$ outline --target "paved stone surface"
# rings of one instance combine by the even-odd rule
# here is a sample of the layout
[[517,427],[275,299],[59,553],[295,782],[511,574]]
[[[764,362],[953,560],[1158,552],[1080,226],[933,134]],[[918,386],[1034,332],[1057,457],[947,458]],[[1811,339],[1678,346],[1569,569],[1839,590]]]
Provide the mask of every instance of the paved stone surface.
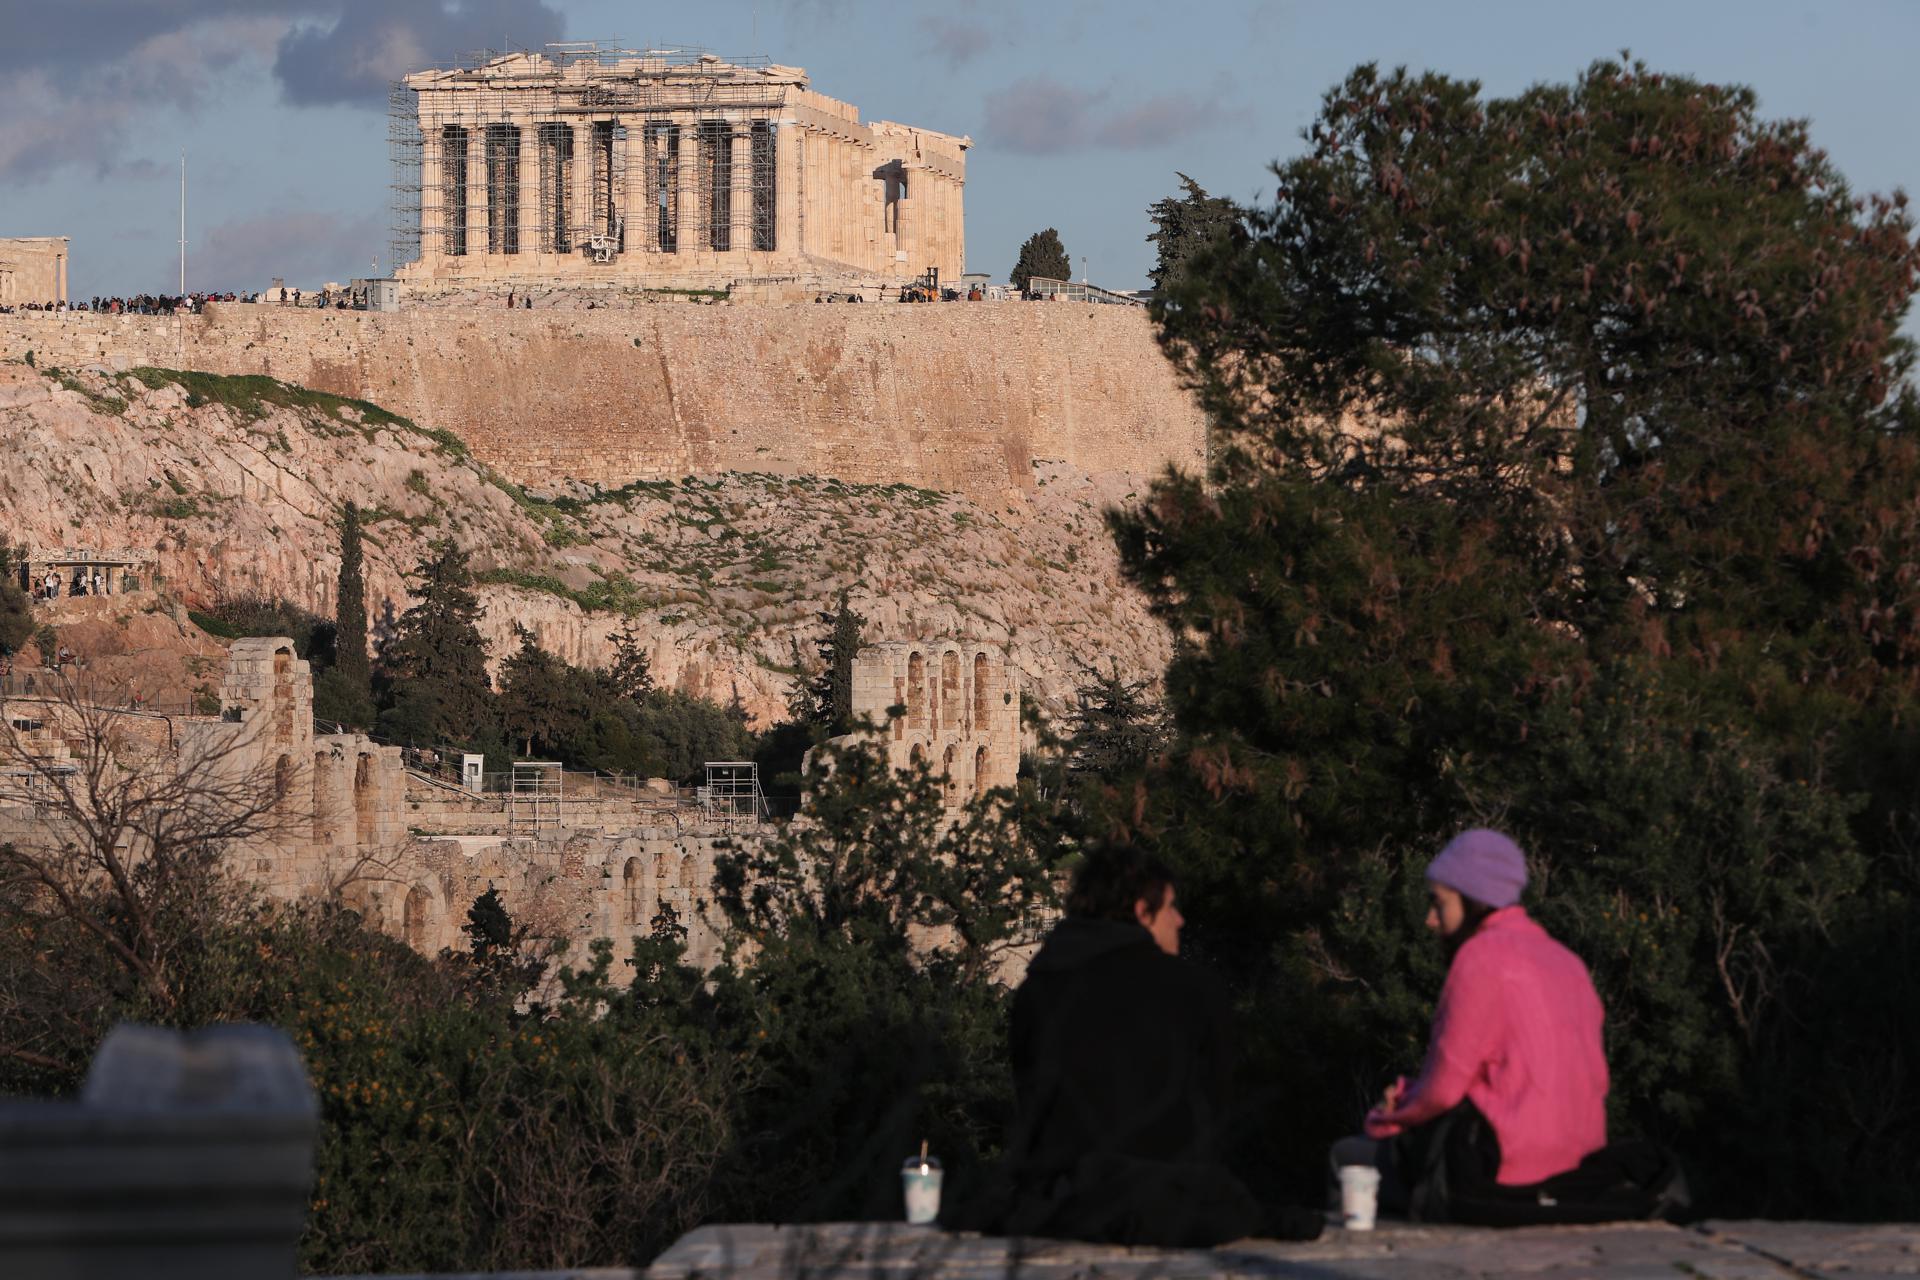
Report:
[[1920,1275],[1920,1224],[1838,1224],[1814,1222],[1716,1222],[1705,1223],[1701,1230],[1769,1258],[1799,1274],[1831,1280],[1864,1280],[1868,1277]]
[[1689,1275],[1706,1280],[1866,1280],[1870,1277],[1920,1275],[1920,1225],[1851,1226],[1802,1223],[1715,1222],[1696,1228],[1643,1224],[1509,1230],[1384,1224],[1374,1233],[1350,1233],[1332,1227],[1320,1241],[1302,1244],[1249,1240],[1209,1251],[1156,1250],[954,1235],[892,1223],[847,1223],[781,1227],[759,1224],[705,1226],[689,1233],[659,1257],[648,1271],[649,1280],[802,1280],[894,1280],[937,1276],[968,1280],[1018,1276],[1028,1280],[1224,1277],[1379,1278],[1386,1280],[1465,1280],[1480,1277],[1604,1277],[1608,1280],[1668,1280]]

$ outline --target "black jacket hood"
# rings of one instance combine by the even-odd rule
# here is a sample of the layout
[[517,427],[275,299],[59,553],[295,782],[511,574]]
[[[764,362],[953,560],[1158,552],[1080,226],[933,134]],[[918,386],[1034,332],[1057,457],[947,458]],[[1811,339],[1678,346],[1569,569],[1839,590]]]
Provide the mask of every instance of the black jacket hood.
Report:
[[1144,946],[1158,950],[1151,934],[1138,924],[1100,919],[1068,917],[1059,922],[1051,931],[1029,967],[1029,972],[1055,972],[1078,968],[1115,951],[1132,946]]

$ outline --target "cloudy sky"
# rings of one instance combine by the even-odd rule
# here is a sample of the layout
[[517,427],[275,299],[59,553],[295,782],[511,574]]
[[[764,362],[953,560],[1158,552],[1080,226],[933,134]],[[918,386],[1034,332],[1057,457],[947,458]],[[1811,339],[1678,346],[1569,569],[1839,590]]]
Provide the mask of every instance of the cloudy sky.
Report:
[[1294,154],[1321,93],[1359,61],[1439,69],[1508,94],[1539,80],[1564,80],[1624,46],[1659,69],[1754,85],[1768,115],[1804,117],[1858,190],[1920,189],[1920,129],[1914,128],[1910,62],[1920,43],[1920,4],[1909,0],[1612,0],[1605,4],[1536,0],[1314,2],[1284,0],[527,0],[0,0],[0,235],[63,234],[73,237],[72,294],[171,289],[176,278],[179,151],[189,154],[188,283],[194,289],[261,288],[272,275],[309,284],[387,269],[387,82],[399,72],[476,50],[585,39],[702,46],[724,56],[758,53],[809,69],[815,87],[877,116],[973,136],[967,195],[968,267],[1004,277],[1028,233],[1056,226],[1082,274],[1116,288],[1142,285],[1151,259],[1145,208],[1189,173],[1211,191],[1250,201],[1271,190],[1267,164]]

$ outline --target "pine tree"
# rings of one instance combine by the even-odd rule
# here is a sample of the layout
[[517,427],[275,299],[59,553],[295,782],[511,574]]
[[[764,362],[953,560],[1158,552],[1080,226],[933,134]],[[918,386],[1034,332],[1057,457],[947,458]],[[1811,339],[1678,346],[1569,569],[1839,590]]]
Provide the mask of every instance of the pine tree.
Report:
[[593,710],[586,686],[590,678],[541,648],[532,632],[514,624],[521,647],[502,664],[499,709],[503,727],[513,741],[523,744],[524,753],[531,758],[537,746],[543,756],[564,755],[561,739],[589,721]]
[[606,674],[606,681],[616,697],[632,700],[641,700],[654,689],[648,653],[642,634],[635,620],[628,617],[613,635],[614,658]]
[[1070,259],[1057,231],[1051,227],[1029,237],[1022,245],[1017,262],[1010,276],[1013,287],[1025,292],[1032,277],[1065,281],[1071,276]]
[[1140,768],[1165,745],[1169,736],[1164,707],[1147,695],[1152,683],[1145,680],[1129,681],[1119,673],[1117,661],[1110,659],[1110,669],[1104,673],[1094,666],[1082,666],[1083,680],[1076,692],[1076,704],[1070,713],[1071,729],[1064,746],[1069,770],[1105,778]]
[[1167,197],[1149,206],[1149,215],[1156,228],[1146,239],[1157,246],[1158,258],[1149,276],[1155,291],[1162,290],[1175,281],[1189,259],[1214,240],[1224,236],[1239,222],[1239,209],[1230,199],[1210,196],[1190,176],[1175,172],[1186,193],[1185,197]]
[[[1210,416],[1213,464],[1207,477],[1169,475],[1112,522],[1126,571],[1181,642],[1165,682],[1181,741],[1111,816],[1174,863],[1200,948],[1244,996],[1248,1024],[1311,1028],[1318,1055],[1274,1053],[1249,1066],[1307,1122],[1275,1138],[1301,1167],[1337,1133],[1356,1078],[1394,1071],[1381,1046],[1419,1044],[1444,963],[1420,936],[1424,862],[1462,827],[1495,823],[1518,838],[1539,874],[1528,908],[1589,964],[1608,1014],[1614,1113],[1691,1151],[1729,1216],[1833,1169],[1822,1204],[1872,1192],[1840,1115],[1882,1087],[1809,1032],[1858,990],[1830,960],[1871,938],[1893,947],[1865,963],[1896,992],[1920,963],[1909,889],[1885,887],[1881,869],[1913,866],[1911,769],[1920,688],[1920,630],[1906,624],[1920,570],[1920,409],[1910,383],[1915,343],[1901,331],[1920,267],[1905,197],[1858,198],[1800,123],[1761,120],[1753,91],[1602,61],[1572,84],[1539,84],[1504,100],[1447,76],[1361,67],[1328,94],[1304,154],[1277,167],[1275,199],[1185,261],[1153,308],[1164,346]],[[1843,1032],[1851,1061],[1912,1062],[1911,1036],[1870,1015]],[[1873,1147],[1914,1162],[1920,1126],[1911,1115],[1876,1132]]]
[[467,557],[450,539],[435,542],[416,570],[415,602],[402,615],[381,657],[391,684],[390,706],[381,715],[382,729],[404,741],[450,745],[482,741],[497,732],[493,694],[486,668],[486,651],[477,626],[481,610],[473,591]]

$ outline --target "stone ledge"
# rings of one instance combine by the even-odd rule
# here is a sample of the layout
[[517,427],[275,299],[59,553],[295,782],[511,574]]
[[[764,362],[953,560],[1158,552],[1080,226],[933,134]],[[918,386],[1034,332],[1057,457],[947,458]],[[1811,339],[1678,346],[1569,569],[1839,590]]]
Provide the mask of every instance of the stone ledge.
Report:
[[1464,1280],[1469,1277],[1607,1277],[1611,1280],[1671,1280],[1687,1274],[1707,1280],[1851,1280],[1920,1274],[1920,1226],[1761,1222],[1712,1222],[1691,1229],[1654,1223],[1506,1230],[1385,1224],[1370,1234],[1330,1228],[1320,1241],[1295,1244],[1250,1239],[1209,1251],[1141,1249],[1050,1241],[1020,1241],[946,1233],[894,1223],[842,1223],[805,1226],[711,1225],[690,1232],[661,1255],[647,1272],[648,1280],[833,1280],[893,1280],[925,1276],[1065,1280],[1086,1277],[1380,1277],[1392,1280]]

